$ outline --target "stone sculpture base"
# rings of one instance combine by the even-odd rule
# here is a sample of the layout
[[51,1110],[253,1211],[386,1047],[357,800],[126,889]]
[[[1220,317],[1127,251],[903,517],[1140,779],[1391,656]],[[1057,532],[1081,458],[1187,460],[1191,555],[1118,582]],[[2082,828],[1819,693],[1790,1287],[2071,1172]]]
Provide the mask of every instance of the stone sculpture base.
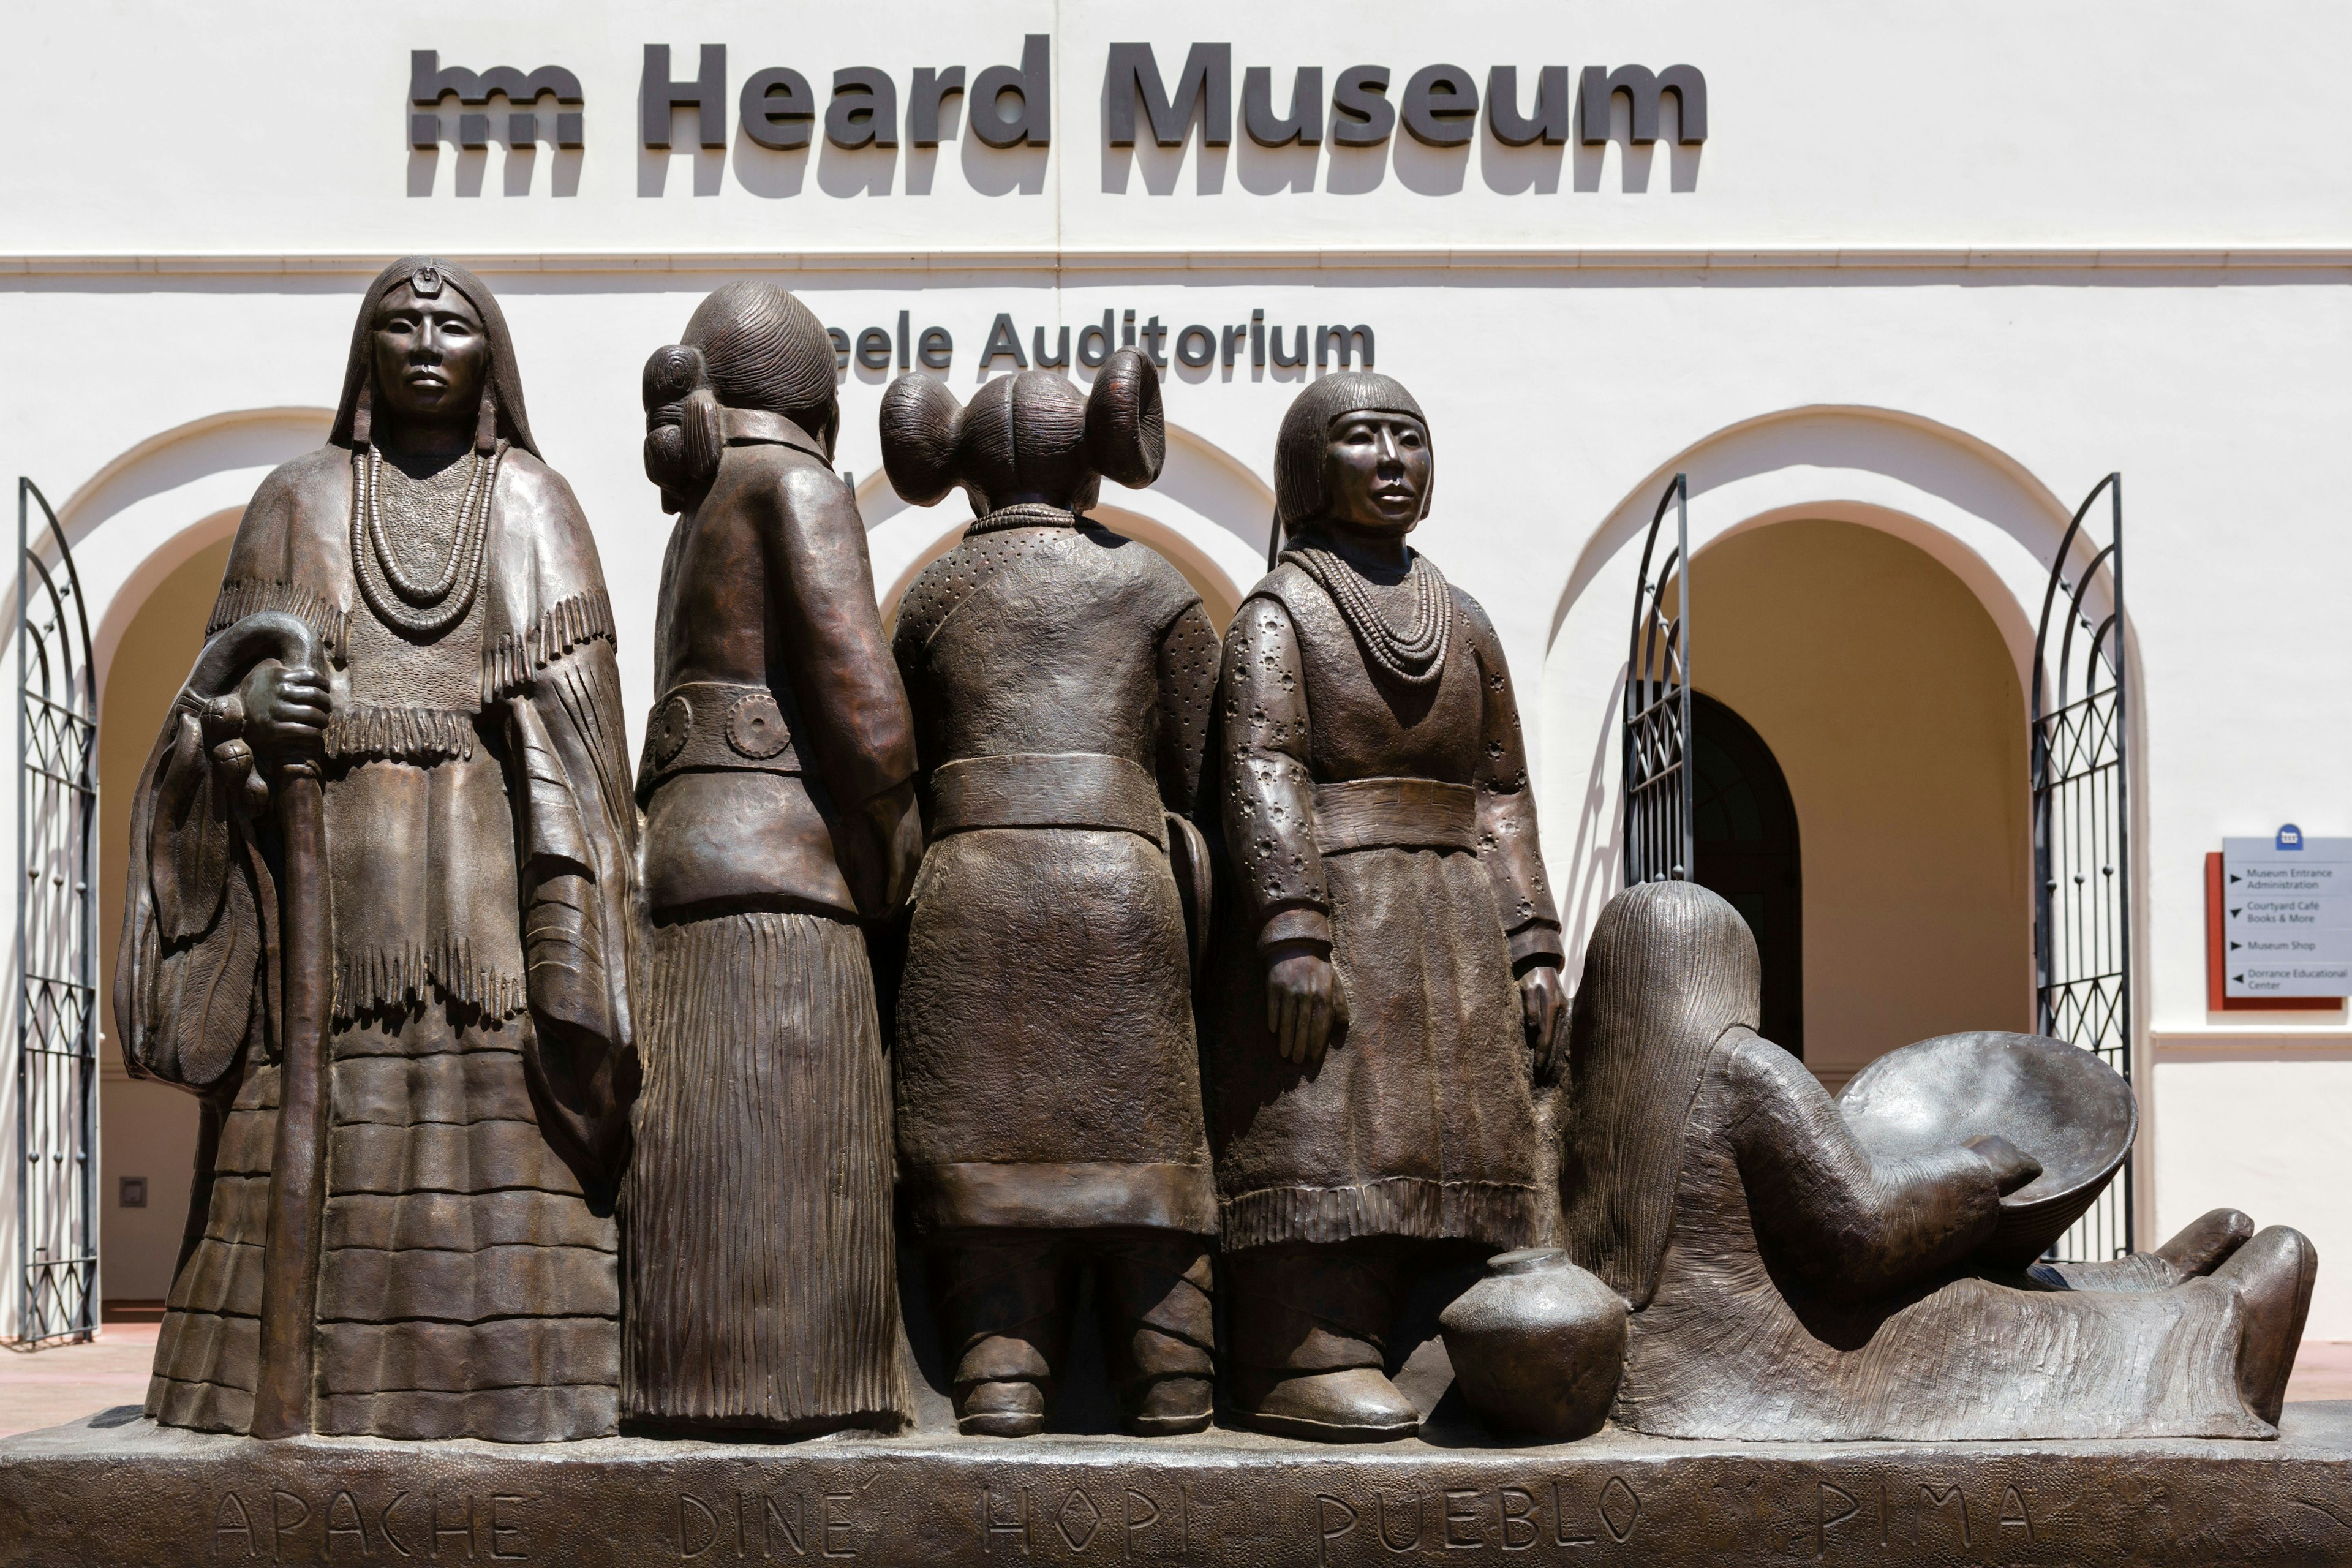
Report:
[[2282,1440],[2266,1444],[2196,1440],[1840,1445],[1663,1441],[1614,1433],[1550,1448],[1444,1447],[1417,1441],[1341,1450],[1221,1430],[1178,1440],[1057,1436],[1015,1443],[952,1437],[834,1438],[789,1446],[608,1440],[541,1447],[306,1438],[273,1444],[158,1429],[129,1408],[0,1443],[0,1563],[133,1568],[187,1563],[562,1564],[565,1568],[769,1563],[935,1568],[971,1563],[1234,1563],[1253,1568],[1423,1563],[2028,1564],[2340,1563],[2352,1560],[2352,1403],[2288,1405]]

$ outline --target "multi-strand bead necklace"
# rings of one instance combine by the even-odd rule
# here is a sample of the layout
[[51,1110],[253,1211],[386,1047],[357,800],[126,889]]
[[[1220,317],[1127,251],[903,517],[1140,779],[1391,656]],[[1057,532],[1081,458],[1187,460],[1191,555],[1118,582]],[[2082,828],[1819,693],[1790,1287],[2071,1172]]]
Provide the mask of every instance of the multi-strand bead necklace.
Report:
[[353,454],[354,489],[351,542],[355,574],[365,599],[381,620],[406,635],[419,639],[436,637],[464,619],[478,590],[497,473],[509,443],[500,438],[490,451],[475,450],[469,457],[471,467],[456,521],[455,539],[448,563],[436,583],[420,583],[403,567],[391,547],[381,514],[383,449],[373,444]]
[[1283,558],[1294,561],[1328,592],[1374,664],[1384,673],[1411,687],[1427,686],[1442,678],[1454,619],[1452,595],[1443,577],[1426,557],[1413,551],[1406,575],[1413,589],[1414,618],[1411,628],[1401,632],[1381,614],[1367,578],[1346,558],[1320,544],[1297,542],[1283,552]]

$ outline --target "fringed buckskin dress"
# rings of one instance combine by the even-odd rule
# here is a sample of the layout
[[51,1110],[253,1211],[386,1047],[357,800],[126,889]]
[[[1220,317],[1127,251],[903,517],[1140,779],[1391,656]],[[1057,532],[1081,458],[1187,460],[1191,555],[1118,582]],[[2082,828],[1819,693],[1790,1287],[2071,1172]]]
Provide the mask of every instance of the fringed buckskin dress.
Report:
[[[401,263],[368,295],[335,442],[272,473],[244,514],[209,630],[267,609],[307,621],[329,649],[331,701],[323,784],[334,959],[323,1241],[315,1306],[312,1426],[325,1434],[551,1441],[612,1433],[618,1412],[620,1297],[610,1193],[626,1121],[582,1084],[630,1050],[635,839],[611,613],[589,530],[567,486],[532,451],[504,325],[477,279],[440,264],[484,314],[492,342],[500,437],[492,448],[417,463],[352,440],[352,413],[375,300],[407,276]],[[246,818],[207,747],[205,700],[184,691],[168,718],[134,804],[131,890],[115,1003],[132,1070],[204,1092],[208,1108],[191,1237],[170,1294],[146,1409],[165,1425],[241,1432],[253,1412],[281,1043],[270,1013],[277,935],[268,825]]]

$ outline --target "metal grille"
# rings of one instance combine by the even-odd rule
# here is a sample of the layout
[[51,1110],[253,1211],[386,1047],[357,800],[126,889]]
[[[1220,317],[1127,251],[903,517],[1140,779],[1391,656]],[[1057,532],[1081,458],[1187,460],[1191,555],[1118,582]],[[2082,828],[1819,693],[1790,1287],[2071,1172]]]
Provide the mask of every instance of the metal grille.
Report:
[[[1639,576],[1630,640],[1622,721],[1623,839],[1625,884],[1692,878],[1696,863],[1693,774],[1689,763],[1692,725],[1689,676],[1689,610],[1686,479],[1678,472],[1662,496],[1649,529]],[[1659,535],[1670,505],[1675,518],[1675,545],[1652,577]],[[1665,602],[1668,585],[1675,590],[1671,613]]]
[[[2128,1080],[2131,1077],[2132,1010],[2126,661],[2122,647],[2124,599],[2120,474],[2110,474],[2084,500],[2053,559],[2038,629],[2032,688],[2032,774],[2036,891],[2037,1029],[2093,1051]],[[2132,1248],[2134,1168],[2128,1158],[2114,1184],[2051,1250],[2058,1259],[2090,1261],[2124,1256]],[[2109,539],[2069,581],[2069,562],[2088,515],[2103,492],[2109,498]]]
[[[94,841],[98,774],[96,699],[87,615],[78,574],[54,510],[29,479],[19,478],[19,738],[17,968],[20,976],[16,1091],[21,1281],[19,1339],[29,1343],[90,1338],[97,1327],[97,959]],[[34,548],[28,516],[35,502],[44,515],[55,565]]]

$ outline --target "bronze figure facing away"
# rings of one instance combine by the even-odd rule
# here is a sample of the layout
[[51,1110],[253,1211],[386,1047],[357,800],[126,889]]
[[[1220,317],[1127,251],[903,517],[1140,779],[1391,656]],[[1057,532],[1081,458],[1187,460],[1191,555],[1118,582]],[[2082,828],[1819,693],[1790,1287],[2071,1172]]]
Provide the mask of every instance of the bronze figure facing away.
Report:
[[1222,921],[1212,1061],[1217,1176],[1229,1276],[1234,1390],[1254,1425],[1271,1432],[1334,1441],[1401,1437],[1417,1429],[1417,1411],[1383,1373],[1388,1342],[1410,1269],[1454,1252],[1489,1254],[1546,1240],[1557,1208],[1531,1096],[1549,1070],[1565,1001],[1559,928],[1543,877],[1516,703],[1499,641],[1481,608],[1404,542],[1430,508],[1433,468],[1429,425],[1409,392],[1388,376],[1346,372],[1310,383],[1286,415],[1276,450],[1278,524],[1291,538],[1279,564],[1242,605],[1225,639],[1218,700],[1217,795],[1236,919]]
[[962,542],[925,570],[904,599],[893,642],[916,717],[929,844],[915,888],[897,1017],[897,1137],[908,1214],[928,1248],[961,1430],[1017,1436],[1042,1430],[1065,1358],[1079,1270],[1092,1266],[1121,1422],[1139,1435],[1200,1430],[1212,1416],[1211,1243],[1216,1219],[1190,995],[1193,935],[1207,914],[1205,848],[1192,824],[1214,675],[1216,637],[1197,595],[1162,556],[1086,520],[1103,476],[1139,488],[1159,474],[1165,442],[1156,373],[1139,353],[1118,352],[1084,395],[1061,376],[1033,370],[983,384],[967,409],[929,376],[902,376],[880,413],[885,465],[900,495],[926,506],[961,484],[978,515]]
[[[2006,1231],[2004,1195],[2027,1199],[2010,1213],[2041,1224],[2026,1188],[2042,1165],[1999,1133],[1875,1158],[1844,1112],[1792,1056],[1757,1035],[1759,969],[1753,936],[1728,903],[1694,884],[1661,881],[1625,890],[1604,909],[1589,948],[1574,1010],[1564,1193],[1567,1249],[1634,1307],[1614,1419],[1633,1430],[1680,1437],[1933,1440],[2172,1436],[2272,1438],[2313,1288],[2316,1253],[2300,1234],[2216,1210],[2155,1251],[2094,1265],[2032,1263]],[[1962,1036],[1945,1055],[1958,1066],[1989,1042]],[[2025,1106],[2018,1122],[2063,1125]]]
[[771,285],[738,281],[715,291],[694,313],[680,344],[656,351],[645,370],[646,467],[678,518],[665,561],[656,631],[656,699],[648,720],[637,793],[647,808],[644,871],[654,931],[635,1161],[626,1189],[626,1415],[656,1426],[804,1434],[854,1426],[894,1429],[905,1415],[892,1207],[889,1084],[864,930],[900,904],[919,848],[911,718],[884,637],[856,499],[830,462],[838,417],[833,346],[800,300]]
[[147,1410],[161,1423],[214,1430],[544,1441],[611,1433],[618,1412],[620,1301],[611,1194],[628,1146],[636,818],[629,795],[611,612],[590,531],[568,487],[536,455],[510,336],[491,293],[462,268],[414,257],[385,268],[362,300],[331,444],[271,473],[242,517],[204,652],[155,746],[134,804],[129,894],[114,1001],[130,1070],[194,1090],[205,1105],[191,1226],[160,1338]]

